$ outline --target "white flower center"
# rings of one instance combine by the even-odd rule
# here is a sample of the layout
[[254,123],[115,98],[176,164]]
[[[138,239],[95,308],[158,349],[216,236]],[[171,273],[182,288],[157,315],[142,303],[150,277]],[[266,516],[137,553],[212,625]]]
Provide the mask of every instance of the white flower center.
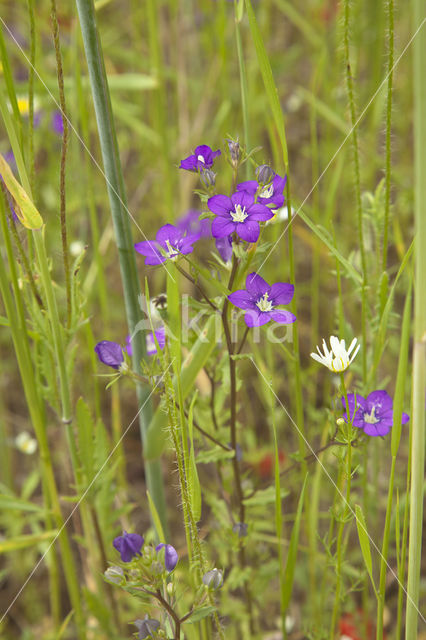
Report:
[[167,257],[173,260],[174,259],[179,255],[179,251],[174,247],[172,247],[169,240],[166,240],[167,250]]
[[370,424],[375,424],[379,422],[380,421],[375,415],[375,408],[373,405],[373,407],[370,414],[366,412],[364,413],[363,418],[364,422]]
[[274,193],[274,189],[272,184],[268,186],[263,188],[259,194],[260,197],[265,198],[271,198]]
[[256,303],[256,305],[262,313],[263,312],[268,312],[272,310],[273,308],[272,302],[268,299],[268,292],[266,292]]
[[232,218],[233,222],[241,223],[244,222],[248,215],[245,211],[245,207],[242,208],[241,205],[237,204],[234,211],[230,211],[230,214]]
[[197,160],[203,163],[204,164],[205,164],[205,160],[203,156],[202,155],[198,155],[197,158]]

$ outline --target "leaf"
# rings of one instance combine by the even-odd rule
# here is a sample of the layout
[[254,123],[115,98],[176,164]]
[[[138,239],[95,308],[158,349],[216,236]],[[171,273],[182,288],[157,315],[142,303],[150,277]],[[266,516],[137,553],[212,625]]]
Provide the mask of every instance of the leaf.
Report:
[[150,512],[153,524],[156,530],[157,538],[160,541],[166,539],[164,533],[160,518],[154,503],[149,492],[150,491],[146,491],[149,505]]
[[296,516],[291,535],[287,558],[282,585],[281,596],[281,616],[287,610],[290,600],[293,586],[295,569],[297,558],[301,518],[303,509],[304,495],[308,476],[306,475],[299,498]]
[[37,544],[53,540],[58,534],[60,530],[54,529],[55,530],[46,531],[42,533],[18,536],[13,537],[15,538],[0,541],[0,553],[6,553],[29,547],[33,547]]
[[216,611],[216,607],[208,605],[206,605],[195,611],[185,622],[191,624],[195,623],[212,614]]
[[[259,506],[267,504],[274,503],[276,499],[276,491],[275,486],[271,486],[266,489],[262,490],[257,490],[254,496],[247,498],[243,501],[246,506]],[[289,493],[285,488],[281,488],[281,499],[285,498]]]
[[188,412],[188,434],[191,447],[190,452],[188,474],[188,482],[190,493],[190,497],[193,514],[195,521],[197,522],[201,519],[202,503],[201,488],[196,465],[193,440],[193,408],[198,394],[194,394]]
[[14,496],[0,494],[0,511],[7,510],[15,510],[31,512],[37,512],[41,514],[45,513],[45,509],[38,505],[21,499]]
[[38,211],[26,192],[15,178],[8,164],[0,153],[0,175],[4,182],[6,188],[16,203],[17,205],[15,212],[23,226],[29,229],[37,229],[42,227],[43,221]]
[[76,422],[77,426],[79,450],[81,463],[87,481],[90,482],[95,471],[94,466],[93,452],[94,446],[94,429],[92,417],[89,408],[81,396],[77,401],[76,412]]
[[196,461],[199,464],[206,464],[223,460],[230,459],[234,457],[234,450],[227,451],[218,445],[214,447],[206,451],[202,451],[197,454]]
[[366,522],[362,510],[361,506],[356,505],[355,509],[357,530],[361,549],[365,565],[373,587],[375,592],[376,589],[373,577],[372,568],[372,560],[371,553],[370,542],[367,530]]

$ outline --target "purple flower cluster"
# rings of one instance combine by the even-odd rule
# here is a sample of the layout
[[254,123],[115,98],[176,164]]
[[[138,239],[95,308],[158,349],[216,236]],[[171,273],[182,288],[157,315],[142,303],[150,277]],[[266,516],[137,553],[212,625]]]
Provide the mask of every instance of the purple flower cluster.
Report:
[[255,196],[245,191],[238,191],[230,196],[222,195],[216,195],[209,198],[208,203],[209,208],[216,216],[212,224],[212,235],[216,238],[223,238],[228,236],[235,232],[241,239],[251,243],[257,242],[260,232],[259,222],[263,222],[269,220],[274,215],[268,207],[264,204],[255,202]]
[[[389,433],[393,425],[393,401],[386,391],[382,390],[372,391],[366,398],[360,395],[351,393],[347,395],[349,413],[352,424],[361,429],[369,436],[384,436]],[[403,425],[409,421],[409,416],[403,412],[401,421]],[[342,407],[346,410],[346,405],[345,398],[341,397]],[[343,417],[347,422],[347,416]]]
[[211,168],[213,165],[214,159],[221,154],[220,150],[213,151],[208,145],[198,145],[195,149],[193,154],[181,161],[180,168],[190,171],[202,171],[207,168]]
[[[141,554],[141,550],[144,543],[144,539],[141,535],[133,533],[128,533],[124,530],[122,535],[117,537],[113,541],[113,546],[120,554],[122,562],[129,562],[135,557]],[[165,568],[168,573],[172,572],[176,567],[178,560],[178,554],[176,550],[172,545],[161,543],[155,549],[162,559]]]
[[188,233],[171,224],[166,224],[158,230],[155,241],[143,241],[134,245],[137,252],[145,257],[145,265],[157,265],[163,263],[168,259],[175,260],[180,254],[185,255],[193,251],[193,243],[197,241],[200,237],[200,232],[196,233]]

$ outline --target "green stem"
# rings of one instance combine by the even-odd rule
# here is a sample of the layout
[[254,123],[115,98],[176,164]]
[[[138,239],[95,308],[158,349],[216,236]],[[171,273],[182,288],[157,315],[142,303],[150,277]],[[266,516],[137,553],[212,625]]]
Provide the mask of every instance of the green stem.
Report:
[[426,111],[426,79],[424,59],[424,53],[426,49],[426,3],[422,0],[413,0],[412,5],[414,28],[416,29],[423,25],[413,42],[414,130],[415,162],[415,305],[412,387],[413,394],[411,423],[412,441],[409,544],[408,563],[406,620],[406,640],[417,637],[419,598],[419,590],[422,550],[423,493],[425,458],[425,430],[426,426],[425,405],[426,371],[426,289],[424,285],[424,275],[426,271],[426,121],[424,115]]
[[[141,316],[138,300],[140,289],[133,246],[123,178],[105,69],[101,43],[97,33],[95,12],[93,0],[76,0],[89,72],[104,166],[119,258],[129,332],[132,336],[133,356],[133,369],[142,375],[141,362],[146,356],[146,347],[143,333],[139,330],[134,333]],[[162,474],[159,460],[149,460],[145,459],[145,475],[148,489],[153,500],[162,523],[163,529],[167,530],[166,506]],[[145,448],[148,427],[152,414],[151,404],[148,400],[148,388],[139,384],[137,388],[138,403],[140,408],[139,421],[142,442]]]
[[30,62],[28,82],[29,121],[28,138],[28,151],[30,171],[30,183],[32,191],[34,191],[35,181],[34,141],[34,85],[36,48],[35,29],[34,0],[28,0],[28,11],[30,26]]
[[[235,32],[240,79],[241,101],[244,136],[244,147],[248,152],[250,147],[249,138],[249,126],[248,103],[248,94],[247,77],[241,35],[241,24],[243,9],[243,4],[234,0],[235,20]],[[245,163],[246,180],[250,178],[250,166],[248,162]],[[239,15],[238,5],[241,7],[241,14]]]
[[66,194],[65,185],[66,171],[65,173],[68,142],[68,121],[66,109],[62,60],[60,47],[59,30],[56,7],[56,0],[51,0],[51,16],[54,45],[56,58],[57,76],[59,92],[59,101],[63,124],[60,170],[60,213],[61,233],[62,247],[67,303],[67,319],[68,327],[70,327],[72,311],[71,290],[71,281],[67,232],[66,209]]
[[336,554],[337,558],[336,567],[336,580],[335,595],[330,632],[330,640],[334,640],[337,621],[340,609],[342,578],[343,537],[344,528],[350,512],[350,499],[352,468],[352,438],[351,440],[352,427],[346,387],[343,371],[340,375],[342,388],[345,400],[347,419],[347,444],[346,467],[346,495],[344,501],[344,507],[340,519],[337,537],[337,545]]
[[390,203],[391,177],[391,132],[392,110],[393,71],[394,59],[394,0],[387,0],[388,16],[388,30],[389,34],[388,51],[387,80],[387,95],[386,118],[386,154],[385,177],[385,198],[384,221],[383,241],[382,262],[382,271],[386,271],[387,266],[388,234]]
[[359,251],[361,256],[362,277],[361,294],[361,314],[362,336],[362,350],[363,380],[366,381],[367,368],[366,317],[366,310],[367,262],[364,241],[362,212],[360,170],[359,159],[357,119],[356,114],[353,85],[353,81],[351,71],[349,51],[349,36],[350,22],[349,18],[350,10],[350,0],[344,0],[344,47],[346,71],[346,83],[350,113],[351,120],[353,157],[355,172],[355,184],[356,206]]

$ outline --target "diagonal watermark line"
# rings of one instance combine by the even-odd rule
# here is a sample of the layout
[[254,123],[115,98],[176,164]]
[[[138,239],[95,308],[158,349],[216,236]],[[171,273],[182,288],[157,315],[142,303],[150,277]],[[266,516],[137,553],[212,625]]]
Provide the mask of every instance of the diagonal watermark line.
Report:
[[172,365],[175,359],[175,357],[170,363],[167,368],[162,374],[150,393],[114,447],[90,483],[86,488],[84,492],[55,536],[48,546],[46,550],[36,564],[19,590],[15,595],[11,602],[0,618],[0,624],[1,624],[25,588],[36,572],[38,568],[72,517],[73,515],[89,492],[91,488],[102,472],[129,430],[136,420],[141,412],[149,401],[153,394]]
[[354,130],[358,125],[375,99],[385,83],[400,61],[425,23],[426,21],[426,17],[421,23],[406,45],[389,72],[385,76],[356,121],[322,172],[294,214],[293,216],[290,210],[289,212],[290,220],[281,234],[269,251],[258,269],[259,272],[286,233],[288,229],[295,219],[300,211],[320,182],[341,150],[352,134]]
[[[102,168],[93,155],[67,115],[62,110],[60,105],[37,70],[34,66],[6,23],[0,15],[0,20],[11,38],[28,64],[34,72],[57,108],[60,112],[62,117],[66,120],[70,128],[75,135],[82,146],[89,156],[93,163],[99,171],[110,189],[118,199],[121,205],[146,241],[148,241],[148,239],[135,218],[132,214],[127,206],[123,201],[120,195],[110,182]],[[175,280],[168,270],[166,265],[164,262],[160,264],[175,283]],[[155,248],[155,243],[149,240],[150,244]]]
[[[356,519],[356,515],[354,511],[320,459],[296,423],[293,419],[267,379],[252,357],[250,359],[252,363],[288,417],[300,436],[301,436],[323,471],[338,493],[354,518]],[[385,559],[380,550],[361,522],[357,520],[357,524],[361,526],[363,530],[368,537],[372,545],[377,552],[381,559],[385,561],[386,566],[395,578],[397,582],[404,592],[406,596],[414,606],[422,621],[426,624],[426,620],[421,613],[417,606],[409,595],[404,586],[399,580],[396,573]]]

